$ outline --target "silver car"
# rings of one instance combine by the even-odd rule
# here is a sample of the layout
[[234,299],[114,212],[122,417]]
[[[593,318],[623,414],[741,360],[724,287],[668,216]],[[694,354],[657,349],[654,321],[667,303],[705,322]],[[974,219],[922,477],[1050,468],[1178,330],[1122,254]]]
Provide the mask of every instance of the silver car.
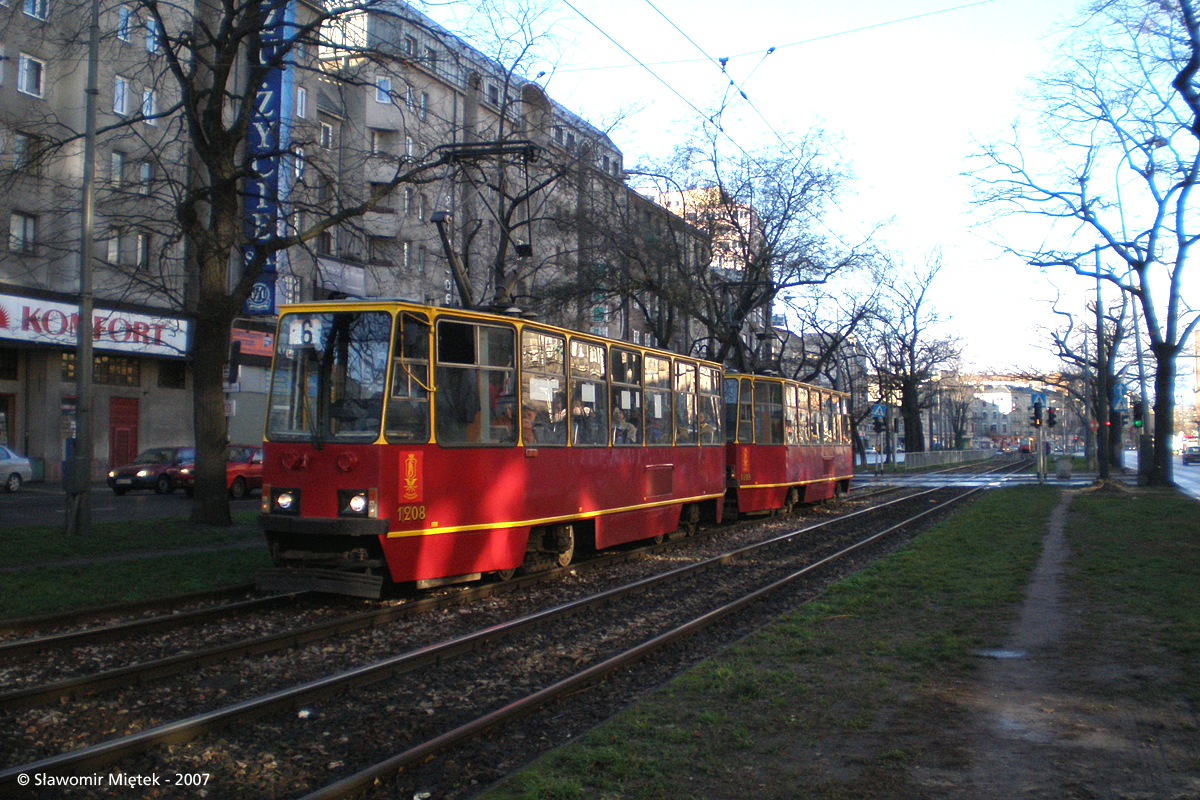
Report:
[[27,458],[20,456],[7,447],[0,446],[0,478],[3,482],[4,489],[10,493],[18,491],[23,483],[32,479],[32,467],[30,462]]

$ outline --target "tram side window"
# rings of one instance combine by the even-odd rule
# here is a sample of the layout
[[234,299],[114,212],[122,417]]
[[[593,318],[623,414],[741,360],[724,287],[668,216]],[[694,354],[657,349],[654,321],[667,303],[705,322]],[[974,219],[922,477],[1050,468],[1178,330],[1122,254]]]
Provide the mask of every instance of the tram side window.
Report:
[[698,443],[696,383],[696,364],[676,360],[675,365],[674,388],[676,435],[676,444],[694,444]]
[[840,434],[836,425],[838,417],[835,411],[836,398],[826,395],[823,407],[823,424],[824,432],[823,443],[830,444],[839,442]]
[[423,315],[404,313],[396,331],[396,339],[393,345],[392,380],[388,399],[385,432],[388,442],[427,442],[429,437],[429,322]]
[[699,428],[701,444],[723,444],[725,440],[722,428],[723,423],[720,392],[721,378],[718,370],[711,367],[699,366],[698,377]]
[[618,446],[625,445],[640,445],[642,441],[643,416],[641,354],[613,348],[611,356],[613,444]]
[[734,378],[724,378],[724,421],[725,441],[729,443],[735,442],[737,436],[738,402],[738,380]]
[[510,328],[446,320],[440,320],[437,327],[436,408],[435,424],[438,443],[444,445],[489,445],[512,444],[516,442],[515,405],[514,331]]
[[784,444],[783,421],[783,404],[782,383],[760,380],[755,383],[754,392],[756,427],[756,443],[761,444]]
[[743,378],[740,382],[737,441],[746,445],[754,442],[755,423],[754,425],[753,381]]
[[645,390],[645,407],[646,443],[653,445],[671,445],[673,441],[673,430],[670,360],[647,355],[644,360]]
[[809,410],[809,389],[805,386],[796,386],[796,420],[797,442],[801,444],[807,443],[810,438],[809,421],[810,421]]
[[798,414],[798,387],[791,384],[785,384],[784,425],[785,444],[794,445],[798,444],[799,431]]
[[606,446],[608,442],[607,371],[605,347],[595,343],[574,339],[570,343],[571,411],[570,432],[572,445],[595,446]]
[[813,444],[822,442],[822,434],[820,426],[821,414],[821,397],[820,393],[814,390],[809,392],[809,439]]
[[521,344],[522,362],[521,385],[522,439],[525,445],[561,445],[566,443],[568,420],[565,362],[565,338],[526,328],[522,333]]

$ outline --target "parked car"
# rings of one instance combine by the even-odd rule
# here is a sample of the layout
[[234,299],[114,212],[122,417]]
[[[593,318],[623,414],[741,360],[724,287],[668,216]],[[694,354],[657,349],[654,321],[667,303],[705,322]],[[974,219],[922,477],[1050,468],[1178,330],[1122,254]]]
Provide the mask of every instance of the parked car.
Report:
[[[231,498],[241,499],[254,490],[262,490],[262,474],[263,450],[261,446],[245,445],[230,445],[227,451],[226,474],[227,489]],[[181,485],[190,497],[194,491],[194,463],[187,463],[181,471]]]
[[3,482],[4,489],[10,493],[18,492],[23,482],[32,480],[32,467],[29,459],[19,455],[7,447],[0,446],[0,478]]
[[1183,465],[1188,465],[1194,463],[1200,463],[1200,446],[1195,445],[1191,445],[1184,448],[1182,455],[1182,461]]
[[144,450],[132,462],[112,470],[108,474],[107,483],[119,497],[132,489],[152,489],[159,494],[169,494],[186,480],[181,473],[184,466],[195,461],[195,451],[193,447],[161,447]]

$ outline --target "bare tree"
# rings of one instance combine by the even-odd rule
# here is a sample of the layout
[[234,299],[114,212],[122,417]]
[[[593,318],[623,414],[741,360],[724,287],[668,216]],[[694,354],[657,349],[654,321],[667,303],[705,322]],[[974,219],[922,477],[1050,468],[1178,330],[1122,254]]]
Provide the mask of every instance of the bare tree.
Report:
[[1036,120],[1020,129],[1036,132],[1036,144],[1024,145],[1019,135],[982,147],[975,176],[978,205],[996,214],[1039,216],[1059,225],[1048,240],[1060,243],[1006,247],[1034,265],[1063,268],[1118,287],[1140,305],[1155,363],[1154,452],[1147,478],[1152,485],[1172,483],[1171,439],[1177,357],[1200,318],[1183,294],[1185,273],[1197,233],[1193,229],[1194,191],[1200,178],[1200,141],[1195,136],[1195,20],[1189,4],[1146,4],[1126,0],[1105,0],[1091,3],[1062,46],[1058,66],[1038,80],[1032,97]]
[[926,293],[942,267],[941,252],[935,251],[928,255],[924,264],[915,268],[898,268],[883,288],[875,329],[864,349],[871,361],[879,383],[881,397],[898,399],[901,417],[904,421],[906,450],[918,452],[925,450],[922,411],[930,406],[933,396],[927,390],[929,382],[938,371],[959,357],[961,349],[956,339],[950,336],[936,336],[933,331],[941,319],[931,307]]

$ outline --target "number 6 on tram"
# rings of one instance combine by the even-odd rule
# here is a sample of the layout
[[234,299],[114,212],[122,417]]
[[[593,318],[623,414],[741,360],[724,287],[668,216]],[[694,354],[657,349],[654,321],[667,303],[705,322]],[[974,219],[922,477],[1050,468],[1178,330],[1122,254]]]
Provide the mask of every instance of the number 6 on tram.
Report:
[[261,521],[276,568],[260,573],[259,586],[272,589],[313,589],[374,597],[389,583],[426,587],[546,564],[569,564],[575,552],[657,536],[720,518],[726,489],[720,365],[506,316],[387,301],[343,301],[282,307],[272,372],[265,437]]

